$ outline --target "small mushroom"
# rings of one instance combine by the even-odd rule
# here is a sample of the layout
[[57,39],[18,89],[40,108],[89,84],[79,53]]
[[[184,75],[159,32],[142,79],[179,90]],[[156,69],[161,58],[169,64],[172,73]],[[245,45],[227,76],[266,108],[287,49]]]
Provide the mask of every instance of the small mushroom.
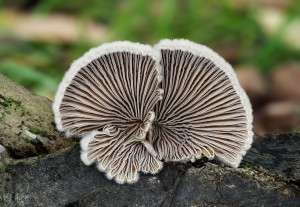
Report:
[[158,87],[161,80],[161,70],[159,65],[160,57],[159,53],[150,46],[122,41],[104,44],[96,48],[92,49],[73,63],[60,84],[53,106],[57,128],[61,131],[66,132],[67,136],[74,136],[83,137],[81,144],[82,151],[81,156],[82,160],[87,166],[95,162],[99,170],[106,172],[108,178],[113,178],[119,183],[132,183],[138,180],[138,172],[141,171],[145,173],[157,173],[162,167],[162,162],[157,158],[158,156],[149,140],[150,130],[155,115],[153,111],[156,103],[162,98],[162,90]]
[[252,109],[248,98],[243,89],[241,88],[237,78],[231,66],[221,57],[213,51],[205,46],[197,44],[187,40],[161,40],[155,47],[156,50],[161,52],[161,60],[163,79],[161,83],[161,87],[164,91],[164,97],[156,106],[155,111],[156,117],[153,123],[153,134],[152,141],[160,159],[180,161],[194,161],[204,155],[210,159],[216,157],[230,166],[237,167],[246,151],[250,148],[252,141],[253,134],[252,129]]

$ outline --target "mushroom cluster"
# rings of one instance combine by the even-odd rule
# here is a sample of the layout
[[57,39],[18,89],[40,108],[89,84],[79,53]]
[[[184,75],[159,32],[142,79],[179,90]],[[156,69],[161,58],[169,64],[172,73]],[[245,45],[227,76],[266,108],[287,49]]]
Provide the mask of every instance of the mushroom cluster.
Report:
[[185,40],[163,40],[153,47],[125,41],[121,41],[104,44],[87,52],[84,56],[75,61],[65,75],[56,94],[53,107],[57,129],[66,133],[67,136],[76,136],[81,138],[81,160],[87,165],[95,163],[99,170],[105,172],[109,179],[113,179],[120,184],[137,182],[139,176],[139,172],[155,174],[161,170],[163,166],[162,161],[170,160],[175,161],[194,161],[204,156],[210,159],[217,158],[230,166],[237,167],[252,143],[252,109],[248,98],[240,85],[232,68],[224,59],[207,47]]

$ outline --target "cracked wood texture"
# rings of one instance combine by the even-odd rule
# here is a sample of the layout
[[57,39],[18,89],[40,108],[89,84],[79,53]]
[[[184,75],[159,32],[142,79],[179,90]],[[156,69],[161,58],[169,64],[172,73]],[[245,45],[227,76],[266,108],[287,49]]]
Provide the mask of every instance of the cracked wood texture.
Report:
[[300,200],[300,148],[300,133],[295,133],[276,135],[268,135],[256,138],[253,147],[249,152],[238,169],[223,167],[217,164],[200,160],[192,164],[166,163],[164,168],[158,175],[141,175],[139,182],[132,184],[119,185],[109,180],[94,167],[87,167],[82,164],[79,157],[79,148],[78,143],[69,148],[49,155],[15,161],[0,170],[0,206],[6,207],[23,206],[29,207],[42,206],[74,206],[78,207],[103,206],[299,206]]
[[[16,160],[4,166],[0,166],[0,207],[36,207],[41,206],[54,207],[58,206],[72,207],[125,206],[299,206],[300,200],[300,133],[288,133],[262,136],[255,139],[252,147],[243,160],[240,167],[236,169],[222,166],[215,162],[208,162],[204,159],[199,160],[195,163],[166,163],[162,171],[156,175],[142,175],[139,181],[132,185],[119,185],[109,180],[93,166],[87,168],[80,160],[80,150],[79,145],[75,144],[68,148],[46,155]],[[3,103],[9,113],[1,120],[0,125],[1,143],[9,143],[13,140],[22,142],[22,135],[20,135],[13,130],[18,129],[19,124],[26,126],[30,123],[36,124],[49,125],[44,135],[53,133],[56,141],[61,135],[56,132],[51,124],[53,118],[50,111],[50,102],[29,92],[0,75],[1,81],[1,110],[3,110]],[[19,148],[18,157],[28,157],[27,149],[31,148]],[[31,156],[52,152],[61,147],[59,145],[46,152],[35,151]],[[22,118],[23,111],[31,113],[28,117]],[[9,126],[13,129],[3,132],[5,125]],[[7,105],[8,96],[14,101]],[[14,110],[15,103],[22,108]],[[46,117],[41,117],[46,109]],[[5,84],[10,84],[5,88]]]

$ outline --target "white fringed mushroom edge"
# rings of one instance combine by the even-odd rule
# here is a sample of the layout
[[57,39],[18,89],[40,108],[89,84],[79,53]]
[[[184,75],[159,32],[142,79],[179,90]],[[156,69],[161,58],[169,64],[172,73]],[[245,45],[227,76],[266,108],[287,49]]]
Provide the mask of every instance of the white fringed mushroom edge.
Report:
[[[109,130],[106,129],[102,131],[93,131],[87,135],[82,138],[80,142],[81,149],[81,153],[80,157],[82,162],[87,166],[89,166],[95,162],[96,162],[96,167],[100,172],[104,172],[107,178],[107,179],[111,180],[113,179],[119,184],[123,184],[126,182],[124,181],[116,179],[107,172],[107,169],[103,168],[100,164],[96,159],[92,160],[90,160],[87,158],[88,154],[88,146],[90,142],[94,137],[95,135],[100,134],[109,134]],[[131,184],[137,182],[139,179],[139,173],[137,173],[137,177],[133,180],[129,181],[127,181],[128,184]]]
[[[107,130],[103,130],[105,131],[93,131],[82,138],[80,142],[81,149],[81,153],[80,157],[83,163],[88,166],[94,163],[96,161],[94,160],[88,160],[87,156],[88,152],[88,146],[90,142],[94,137],[95,135],[100,134],[107,134],[110,132]],[[106,170],[102,169],[98,169],[103,172]]]
[[[160,82],[162,78],[161,72],[162,72],[160,64],[160,53],[152,48],[152,46],[143,44],[126,41],[116,41],[109,43],[105,43],[97,47],[91,49],[87,52],[81,57],[73,62],[68,70],[65,74],[60,84],[56,93],[52,107],[53,113],[54,113],[56,126],[59,131],[66,132],[66,129],[63,128],[61,120],[61,114],[59,108],[67,88],[71,83],[73,79],[79,71],[82,68],[101,56],[116,52],[127,52],[144,56],[149,56],[153,58],[156,62],[156,68],[158,72],[157,80]],[[69,137],[69,133],[66,133],[66,136]]]
[[172,39],[174,40],[167,39],[163,39],[153,47],[159,51],[163,49],[171,50],[180,50],[192,53],[196,56],[200,57],[204,57],[211,60],[218,67],[228,76],[232,83],[232,85],[235,90],[240,98],[240,99],[245,111],[247,120],[247,142],[242,153],[237,159],[236,163],[231,163],[220,157],[217,157],[224,163],[236,168],[238,167],[243,157],[250,148],[253,141],[252,120],[253,122],[252,107],[248,97],[242,87],[241,87],[237,77],[231,65],[227,62],[219,55],[211,49],[206,46],[199,44],[193,42],[188,40],[182,39]]

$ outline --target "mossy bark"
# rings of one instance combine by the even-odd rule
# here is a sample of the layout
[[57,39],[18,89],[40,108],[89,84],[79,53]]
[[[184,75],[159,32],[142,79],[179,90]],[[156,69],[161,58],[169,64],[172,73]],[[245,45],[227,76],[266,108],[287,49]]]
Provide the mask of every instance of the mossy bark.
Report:
[[51,153],[71,145],[72,140],[64,138],[63,134],[60,133],[55,130],[55,126],[51,109],[51,101],[43,97],[34,94],[0,74],[0,144],[5,147],[9,154],[13,158],[22,158]]

